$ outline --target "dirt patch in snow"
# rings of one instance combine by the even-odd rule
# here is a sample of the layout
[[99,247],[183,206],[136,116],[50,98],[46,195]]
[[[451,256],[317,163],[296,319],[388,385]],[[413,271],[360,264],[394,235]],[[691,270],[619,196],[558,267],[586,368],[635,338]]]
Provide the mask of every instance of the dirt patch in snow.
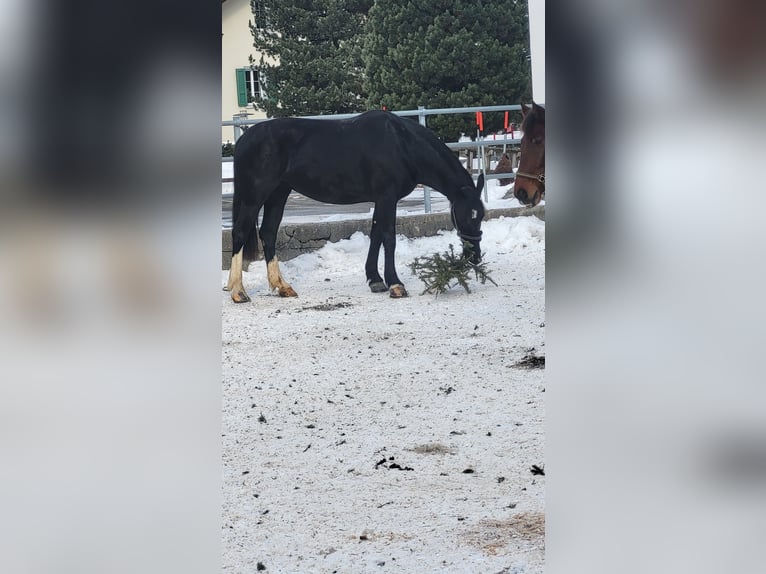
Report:
[[491,555],[496,555],[507,549],[528,544],[544,552],[545,538],[545,514],[537,512],[523,512],[505,520],[495,520],[489,519],[479,521],[476,528],[469,531],[466,537],[469,543],[479,548],[484,552]]
[[299,311],[313,310],[318,311],[329,311],[346,308],[352,307],[352,303],[347,302],[330,303],[328,302],[326,303],[301,308]]
[[538,356],[536,353],[534,348],[531,348],[523,358],[515,364],[516,367],[530,369],[545,369],[545,356]]
[[456,454],[456,448],[448,446],[438,443],[430,443],[428,444],[420,445],[413,448],[412,451],[418,454]]

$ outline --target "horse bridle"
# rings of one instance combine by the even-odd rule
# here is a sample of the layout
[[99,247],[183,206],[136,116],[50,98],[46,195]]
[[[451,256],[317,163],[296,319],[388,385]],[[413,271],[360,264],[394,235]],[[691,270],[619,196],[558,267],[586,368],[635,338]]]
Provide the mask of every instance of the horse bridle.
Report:
[[476,236],[468,235],[462,232],[459,227],[455,216],[454,207],[454,203],[451,206],[451,216],[452,222],[459,237],[464,240],[469,241],[473,241],[478,242],[481,240],[483,231],[479,231],[479,234]]
[[543,185],[544,188],[545,184],[545,173],[537,174],[533,174],[517,171],[516,173],[516,177],[522,177],[533,180],[537,181]]

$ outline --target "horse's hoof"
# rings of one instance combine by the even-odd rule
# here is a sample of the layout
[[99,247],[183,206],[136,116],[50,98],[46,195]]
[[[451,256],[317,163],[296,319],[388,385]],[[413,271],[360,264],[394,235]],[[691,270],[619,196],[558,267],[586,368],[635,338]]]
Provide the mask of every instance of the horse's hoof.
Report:
[[291,287],[287,286],[289,287],[280,287],[278,291],[280,297],[297,297],[298,295],[296,291]]
[[251,300],[249,296],[243,291],[238,291],[240,292],[233,292],[232,295],[232,300],[236,303],[241,303],[250,302]]
[[385,292],[388,290],[384,282],[382,281],[378,282],[370,283],[369,287],[370,287],[372,293],[380,293]]
[[389,290],[390,296],[392,298],[402,298],[408,296],[407,292],[403,285],[399,284],[391,286]]

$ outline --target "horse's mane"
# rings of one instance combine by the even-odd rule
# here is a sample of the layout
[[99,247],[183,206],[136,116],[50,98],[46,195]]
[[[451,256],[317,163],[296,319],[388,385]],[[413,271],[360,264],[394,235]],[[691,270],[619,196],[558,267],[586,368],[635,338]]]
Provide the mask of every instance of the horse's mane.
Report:
[[[408,118],[397,118],[413,132],[428,142],[431,146],[424,153],[434,153],[446,164],[452,166],[458,175],[465,172],[470,180],[470,176],[462,165],[460,161],[450,149],[446,147],[442,141],[437,137],[433,131]],[[425,151],[417,147],[419,154]]]

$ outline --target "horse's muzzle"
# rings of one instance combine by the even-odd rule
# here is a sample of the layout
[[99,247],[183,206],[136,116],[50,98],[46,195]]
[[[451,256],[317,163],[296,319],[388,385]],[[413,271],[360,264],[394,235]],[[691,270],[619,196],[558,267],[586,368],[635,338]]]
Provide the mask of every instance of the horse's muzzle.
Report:
[[471,245],[471,249],[466,249],[464,246],[464,257],[470,257],[470,261],[474,264],[479,264],[481,261],[481,255],[480,242],[476,241],[466,242]]
[[514,191],[514,195],[521,203],[525,205],[536,206],[541,200],[543,196],[543,192],[539,189],[534,190],[530,195],[526,188],[515,188]]

